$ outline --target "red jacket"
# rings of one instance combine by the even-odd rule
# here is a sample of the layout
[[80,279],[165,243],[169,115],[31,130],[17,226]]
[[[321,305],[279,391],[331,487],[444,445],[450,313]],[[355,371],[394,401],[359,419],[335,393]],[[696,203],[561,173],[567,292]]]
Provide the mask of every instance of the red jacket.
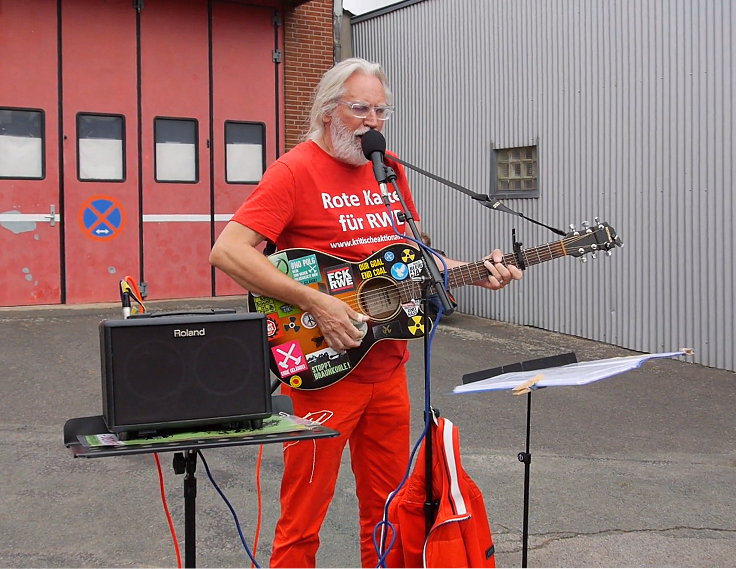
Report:
[[450,421],[441,417],[430,427],[432,439],[432,483],[434,500],[439,502],[436,517],[428,536],[425,536],[425,521],[424,504],[426,500],[424,444],[420,450],[414,469],[406,484],[395,496],[389,506],[388,521],[395,527],[396,539],[386,558],[386,567],[495,567],[494,546],[482,494],[477,486],[462,468],[460,457],[458,428]]

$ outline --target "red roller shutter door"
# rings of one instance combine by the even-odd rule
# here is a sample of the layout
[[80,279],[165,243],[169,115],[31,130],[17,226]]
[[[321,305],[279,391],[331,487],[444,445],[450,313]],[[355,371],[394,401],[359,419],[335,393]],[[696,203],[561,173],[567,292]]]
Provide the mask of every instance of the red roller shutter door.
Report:
[[[110,301],[119,299],[119,280],[128,274],[137,275],[139,270],[138,223],[137,114],[135,13],[129,0],[108,0],[104,3],[85,0],[63,0],[62,5],[62,47],[64,139],[63,143],[65,167],[64,185],[65,201],[64,223],[65,233],[67,303]],[[108,136],[106,125],[110,121],[117,127],[116,134]]]
[[143,279],[147,286],[149,299],[211,296],[211,271],[208,259],[211,244],[210,201],[209,92],[208,5],[202,1],[160,0],[146,3],[141,15],[141,85],[143,165]]
[[[215,235],[219,234],[229,218],[254,188],[262,172],[259,160],[265,165],[275,160],[277,153],[276,117],[277,93],[277,80],[275,74],[281,69],[273,60],[273,50],[277,47],[282,50],[279,40],[275,40],[274,18],[277,13],[273,9],[239,5],[234,3],[216,2],[213,7],[212,28],[213,91],[214,189]],[[221,271],[215,271],[216,295],[242,294],[244,290]],[[245,132],[247,138],[238,137],[237,129]],[[231,133],[226,137],[226,123]],[[263,143],[263,148],[259,148],[259,141]]]
[[2,275],[0,290],[0,306],[53,304],[61,301],[59,155],[58,132],[57,29],[56,2],[3,2],[0,11],[0,86],[0,126],[0,150],[4,155],[0,160],[0,271]]

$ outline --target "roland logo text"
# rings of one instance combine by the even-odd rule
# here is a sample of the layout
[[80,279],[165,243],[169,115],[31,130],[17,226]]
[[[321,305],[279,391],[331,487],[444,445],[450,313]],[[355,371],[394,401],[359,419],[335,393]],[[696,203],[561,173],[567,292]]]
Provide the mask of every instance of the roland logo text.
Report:
[[173,336],[176,338],[198,336],[205,336],[206,332],[205,327],[201,329],[173,329]]

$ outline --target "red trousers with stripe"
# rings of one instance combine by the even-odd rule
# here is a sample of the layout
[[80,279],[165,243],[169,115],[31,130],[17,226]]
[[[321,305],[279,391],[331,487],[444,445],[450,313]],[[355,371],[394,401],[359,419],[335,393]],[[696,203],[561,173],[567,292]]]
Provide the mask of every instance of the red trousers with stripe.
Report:
[[349,443],[352,470],[354,474],[359,508],[361,562],[363,567],[376,567],[377,559],[372,536],[374,527],[383,518],[383,510],[388,494],[397,487],[404,475],[408,464],[410,428],[409,403],[405,366],[401,365],[389,380],[376,383],[358,383],[347,378],[329,387],[319,390],[301,391],[282,386],[282,392],[292,398],[295,415],[312,419],[341,433],[337,437],[284,444],[284,470],[281,487],[281,515],[276,526],[270,567],[315,567],[321,527],[332,499],[345,445]]

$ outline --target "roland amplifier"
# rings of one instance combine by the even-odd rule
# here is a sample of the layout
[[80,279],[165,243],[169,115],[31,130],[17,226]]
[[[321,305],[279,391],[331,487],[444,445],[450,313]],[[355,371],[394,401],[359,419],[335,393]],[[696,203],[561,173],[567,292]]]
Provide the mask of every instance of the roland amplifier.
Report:
[[116,320],[104,320],[99,324],[102,378],[103,417],[109,430],[116,433],[159,431],[203,426],[244,425],[257,423],[271,415],[271,391],[265,317],[262,313],[193,314],[157,315]]

